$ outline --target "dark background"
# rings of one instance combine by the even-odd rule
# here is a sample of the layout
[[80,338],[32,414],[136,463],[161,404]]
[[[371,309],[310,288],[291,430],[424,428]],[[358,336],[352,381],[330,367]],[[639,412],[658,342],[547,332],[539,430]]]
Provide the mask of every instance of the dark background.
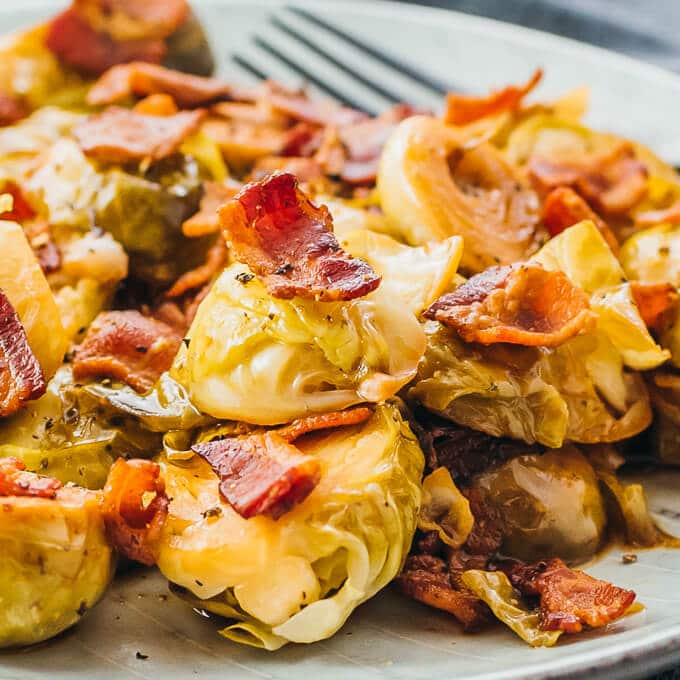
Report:
[[[680,0],[401,0],[406,2],[456,10],[474,15],[492,18],[550,32],[610,49],[647,61],[680,73]],[[680,668],[651,678],[648,680],[680,680]],[[680,126],[680,101],[677,110],[670,115],[675,115]]]

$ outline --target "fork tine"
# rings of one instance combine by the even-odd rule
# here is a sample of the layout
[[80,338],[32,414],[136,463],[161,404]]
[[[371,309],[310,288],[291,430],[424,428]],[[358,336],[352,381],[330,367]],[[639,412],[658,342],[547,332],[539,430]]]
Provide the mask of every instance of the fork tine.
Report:
[[354,80],[362,84],[375,93],[394,104],[400,103],[403,99],[381,85],[359,73],[345,64],[329,53],[316,42],[311,40],[297,31],[293,28],[282,21],[277,16],[273,16],[269,18],[272,24],[298,42],[304,45],[341,71],[347,74]]
[[377,111],[373,110],[369,107],[354,100],[328,83],[323,81],[309,70],[292,59],[283,53],[260,36],[254,36],[254,43],[261,49],[284,64],[290,69],[341,103],[351,108],[362,111],[374,116],[377,115]]
[[350,34],[336,27],[304,9],[297,7],[289,7],[288,9],[297,15],[331,33],[345,42],[369,55],[378,61],[431,90],[436,95],[441,96],[452,90],[463,93],[465,89],[453,84],[447,84],[427,73],[405,62],[361,41]]
[[237,54],[232,54],[231,59],[237,66],[249,73],[259,80],[267,80],[268,78],[267,74],[243,57]]

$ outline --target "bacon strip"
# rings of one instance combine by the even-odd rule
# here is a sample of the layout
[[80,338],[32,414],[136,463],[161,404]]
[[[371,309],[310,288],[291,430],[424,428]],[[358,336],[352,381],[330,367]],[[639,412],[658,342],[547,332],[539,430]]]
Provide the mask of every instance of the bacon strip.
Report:
[[14,457],[0,459],[0,497],[16,496],[14,497],[36,497],[50,499],[54,499],[62,485],[59,481],[53,478],[42,476],[26,471],[26,465]]
[[491,268],[472,277],[455,291],[438,299],[423,313],[426,318],[435,319],[455,329],[466,342],[478,342],[483,344],[506,343],[534,346],[556,347],[581,331],[591,319],[588,298],[580,288],[575,287],[564,273],[557,271],[548,271],[537,265],[518,264]]
[[228,253],[225,240],[219,235],[214,245],[208,250],[205,263],[179,277],[172,286],[164,295],[168,298],[176,298],[191,290],[202,287],[211,281],[215,275],[223,269],[226,262]]
[[636,225],[645,226],[651,226],[662,223],[680,224],[680,199],[664,210],[659,210],[649,211],[638,214],[635,218]]
[[193,108],[233,97],[233,90],[229,85],[215,78],[210,78],[193,75],[154,64],[142,62],[134,62],[115,66],[105,72],[90,90],[87,96],[87,103],[92,106],[108,105],[128,98],[133,95],[139,97],[154,94],[166,94],[172,97],[180,108]]
[[365,261],[350,256],[341,249],[332,231],[332,218],[326,206],[317,207],[299,190],[296,178],[288,173],[277,173],[262,181],[246,185],[234,199],[219,210],[219,217],[228,243],[236,259],[246,264],[257,275],[262,278],[270,294],[276,298],[288,299],[296,296],[324,301],[349,300],[366,295],[377,288],[381,279]]
[[478,97],[449,92],[447,96],[447,105],[443,120],[448,124],[462,126],[486,117],[497,115],[506,111],[512,111],[519,108],[523,100],[538,84],[542,78],[544,72],[539,67],[524,86],[509,86],[497,91],[493,91],[485,97]]
[[0,92],[0,126],[4,126],[11,125],[26,117],[30,113],[20,99],[8,93]]
[[302,157],[272,156],[268,156],[258,160],[253,167],[248,179],[252,181],[258,181],[262,180],[276,172],[285,172],[290,173],[296,176],[299,182],[306,183],[323,179],[325,175],[321,166],[315,159]]
[[174,100],[170,95],[162,94],[152,94],[139,101],[133,108],[133,112],[146,115],[163,116],[168,116],[176,114],[179,110]]
[[46,41],[47,47],[64,63],[87,76],[98,76],[114,65],[135,61],[141,61],[159,64],[166,54],[167,49],[164,41],[160,39],[142,39],[118,41],[106,33],[96,31],[71,7],[50,21]]
[[624,615],[635,599],[636,595],[633,591],[620,588],[607,582],[596,579],[581,571],[569,568],[560,558],[553,558],[547,562],[525,565],[515,564],[506,571],[512,583],[524,596],[540,596],[540,626],[545,630],[561,630],[568,633],[577,633],[583,630],[584,625],[593,628],[604,626]]
[[0,289],[0,418],[15,414],[25,402],[40,397],[46,391],[46,383],[42,369],[30,346],[23,326],[13,306],[5,294]]
[[270,82],[266,84],[271,91],[265,95],[266,101],[276,110],[296,120],[320,126],[333,125],[342,126],[368,119],[368,115],[363,112],[340,106],[330,101],[316,100],[310,100],[306,94],[288,92],[275,83]]
[[366,421],[371,417],[372,413],[371,409],[364,407],[357,408],[321,414],[317,414],[298,419],[283,427],[276,430],[278,436],[291,443],[306,434],[315,431],[360,424]]
[[618,255],[619,245],[617,238],[604,220],[594,211],[590,207],[585,200],[569,187],[558,187],[550,192],[546,198],[543,207],[543,222],[551,236],[555,236],[582,220],[592,220],[613,252]]
[[220,221],[217,213],[218,209],[237,194],[239,189],[235,187],[216,182],[206,181],[203,186],[204,191],[199,208],[199,212],[188,219],[182,224],[182,231],[185,236],[193,238],[220,231]]
[[669,283],[647,283],[634,280],[631,284],[631,291],[636,304],[644,321],[648,328],[660,332],[663,327],[666,313],[678,303],[680,296],[674,286]]
[[562,161],[546,159],[534,155],[529,161],[529,172],[532,179],[539,189],[545,192],[560,186],[570,186],[593,206],[596,210],[612,215],[624,215],[646,195],[648,173],[645,165],[636,159],[634,148],[628,143],[623,143],[608,153],[592,159]]
[[134,310],[101,312],[89,328],[83,342],[77,350],[73,362],[73,375],[77,379],[99,376],[107,376],[124,382],[139,392],[149,391],[163,372],[169,369],[181,342],[181,336],[167,325],[152,318],[146,317]]
[[102,512],[108,539],[118,552],[128,558],[149,566],[153,565],[157,562],[161,534],[168,512],[169,501],[165,493],[165,486],[160,473],[160,466],[150,461],[134,459],[130,460],[118,459],[111,468],[103,493]]
[[124,163],[146,159],[159,160],[175,153],[183,141],[197,129],[205,113],[201,110],[181,112],[170,116],[143,115],[123,108],[111,107],[102,113],[91,117],[74,128],[73,134],[85,153],[101,161],[112,163]]
[[238,514],[247,519],[259,515],[267,515],[276,520],[306,498],[320,481],[320,466],[318,460],[302,453],[275,432],[265,432],[198,444],[192,447],[193,451],[207,461],[219,478],[219,489],[222,496]]

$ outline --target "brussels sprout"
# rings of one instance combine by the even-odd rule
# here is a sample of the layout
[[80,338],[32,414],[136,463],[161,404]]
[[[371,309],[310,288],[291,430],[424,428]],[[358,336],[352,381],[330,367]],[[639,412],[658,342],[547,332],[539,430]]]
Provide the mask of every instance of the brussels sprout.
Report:
[[177,30],[166,39],[167,53],[163,61],[166,67],[202,76],[210,76],[213,72],[215,64],[211,48],[202,26],[194,12],[190,11],[189,15]]
[[28,645],[48,639],[78,622],[82,615],[100,599],[113,575],[112,551],[107,542],[100,510],[99,494],[75,487],[66,487],[58,490],[55,498],[25,497],[2,497],[3,520],[0,524],[0,602],[0,647]]
[[674,465],[680,465],[680,375],[669,372],[656,371],[649,379],[650,391],[655,410],[655,418],[651,434],[653,450],[656,456],[660,462]]
[[285,300],[273,298],[243,264],[233,264],[224,271],[200,306],[188,334],[189,347],[181,347],[171,371],[172,377],[185,387],[192,402],[202,411],[214,417],[265,425],[282,423],[310,413],[338,410],[363,401],[379,402],[393,395],[412,378],[425,347],[423,332],[413,313],[403,303],[380,289],[365,297],[347,302],[318,302],[296,298]]
[[587,459],[573,446],[540,454],[522,455],[476,477],[471,485],[481,492],[486,503],[498,509],[503,522],[503,553],[516,558],[532,561],[558,556],[566,560],[584,560],[595,554],[602,543],[606,526],[606,511],[597,476]]
[[89,395],[86,388],[74,386],[70,366],[63,366],[49,383],[46,393],[39,399],[30,403],[19,413],[0,422],[0,457],[12,456],[23,462],[30,471],[47,474],[58,479],[63,483],[72,482],[88,488],[102,488],[111,465],[116,456],[135,455],[148,458],[161,450],[161,436],[147,431],[132,418],[120,414],[111,408],[105,408]]
[[275,521],[266,515],[243,519],[218,494],[218,479],[209,466],[196,456],[187,461],[161,460],[170,504],[158,565],[164,575],[173,583],[187,590],[192,605],[235,620],[220,632],[229,639],[272,650],[290,641],[307,643],[329,637],[340,628],[353,610],[390,582],[399,571],[411,544],[418,516],[424,458],[417,441],[394,404],[379,405],[370,420],[361,425],[310,436],[295,442],[303,453],[317,457],[323,470],[320,482],[305,500]]
[[626,273],[630,278],[648,282],[669,282],[680,289],[680,225],[661,224],[638,232],[625,241],[621,248],[620,256],[621,262]]

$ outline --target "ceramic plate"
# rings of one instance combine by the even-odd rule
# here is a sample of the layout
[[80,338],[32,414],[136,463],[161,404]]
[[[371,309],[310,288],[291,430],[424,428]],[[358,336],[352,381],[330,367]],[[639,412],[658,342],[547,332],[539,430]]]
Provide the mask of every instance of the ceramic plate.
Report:
[[[613,550],[588,569],[597,576],[634,589],[647,609],[602,631],[568,639],[551,649],[532,649],[502,627],[478,636],[464,636],[452,618],[405,599],[388,590],[358,609],[335,638],[308,646],[289,646],[273,654],[235,645],[217,636],[218,621],[202,617],[169,595],[164,580],[152,572],[137,571],[119,578],[105,599],[76,629],[49,643],[26,651],[0,655],[0,678],[82,679],[155,678],[277,678],[352,679],[460,677],[493,680],[582,677],[593,678],[641,678],[680,660],[680,552],[661,550],[640,552],[636,564],[623,565],[620,551]],[[335,2],[296,2],[345,31],[462,89],[483,92],[489,87],[522,80],[539,64],[548,72],[537,96],[552,97],[585,83],[592,87],[590,124],[644,141],[671,162],[680,163],[680,128],[676,115],[680,92],[680,78],[655,68],[585,45],[493,21],[437,10],[373,2]],[[274,14],[301,33],[322,41],[325,49],[369,78],[387,84],[404,99],[435,107],[437,103],[426,89],[376,63],[288,11],[281,3],[252,0],[193,0],[209,34],[224,77],[247,81],[250,76],[234,64],[232,54],[239,54],[262,71],[293,85],[297,76],[252,44],[257,34],[354,99],[374,109],[387,103],[299,46],[269,22]],[[663,471],[645,477],[652,510],[665,528],[680,535],[680,474]],[[54,13],[60,3],[35,0],[1,0],[0,5],[0,33],[28,24]]]

